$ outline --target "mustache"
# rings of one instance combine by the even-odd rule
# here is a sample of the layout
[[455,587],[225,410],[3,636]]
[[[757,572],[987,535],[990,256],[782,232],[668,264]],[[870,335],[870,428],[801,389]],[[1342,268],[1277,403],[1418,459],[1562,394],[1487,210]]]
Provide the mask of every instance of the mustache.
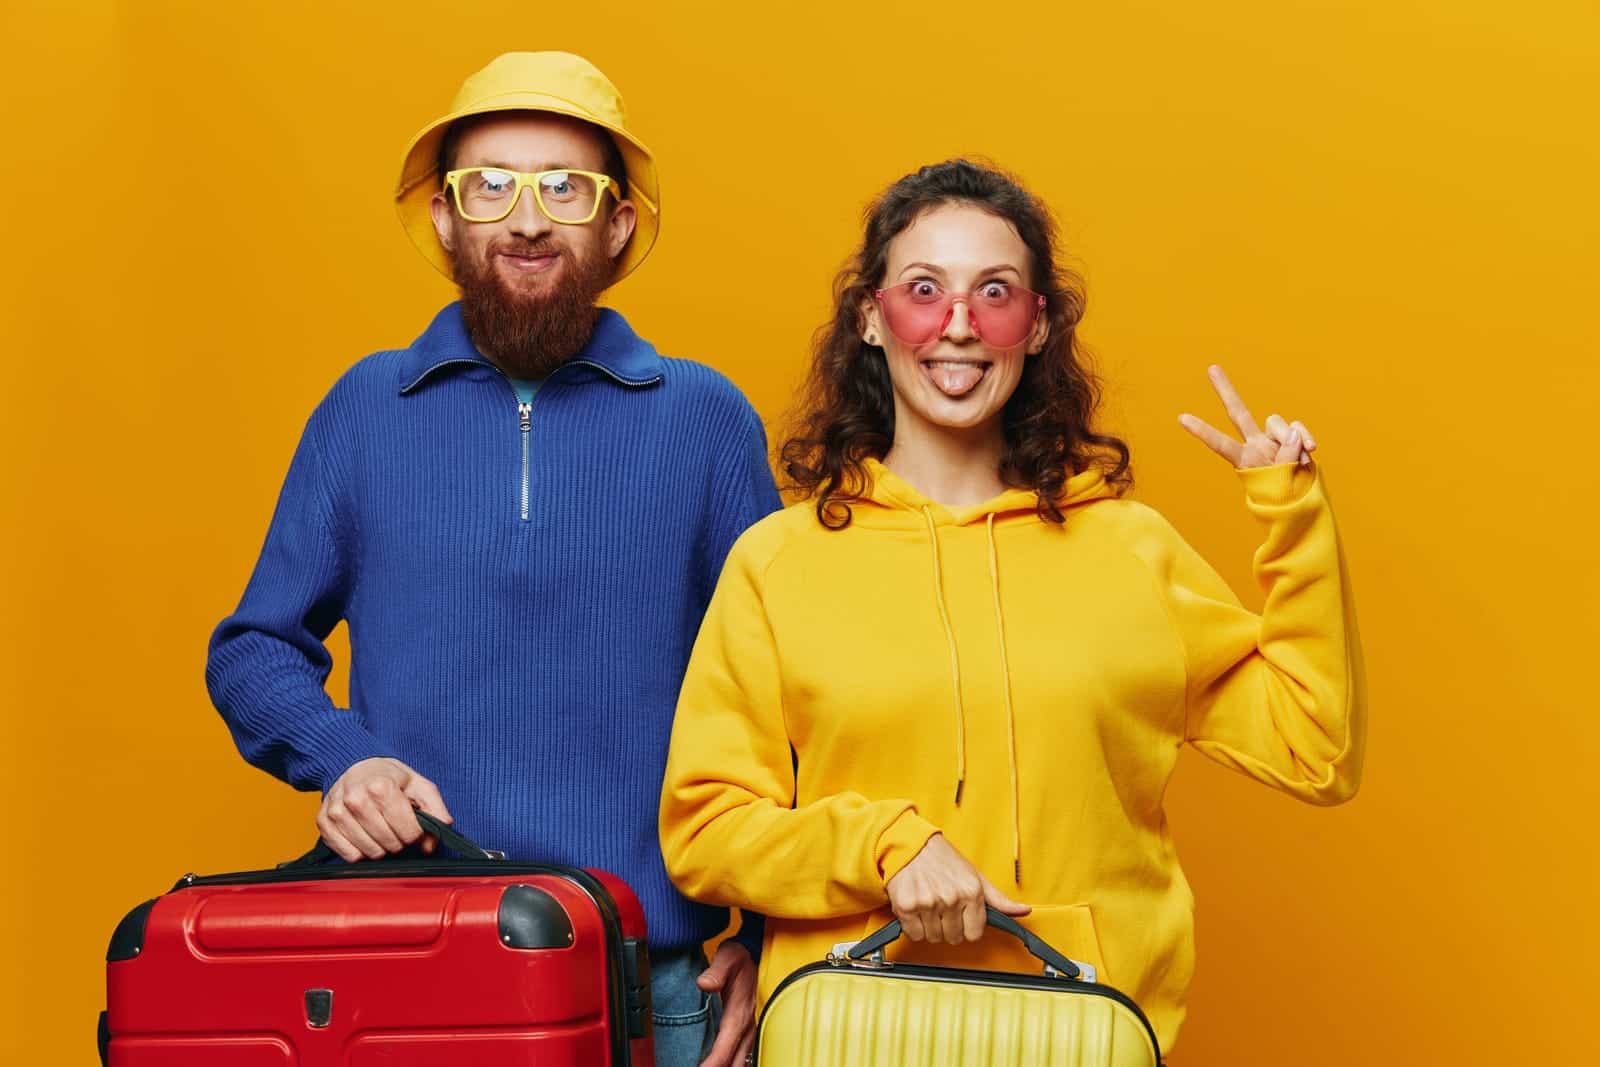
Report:
[[568,258],[569,254],[565,248],[553,240],[546,238],[531,241],[526,239],[511,237],[494,242],[487,249],[490,255],[501,254],[524,256],[554,255]]

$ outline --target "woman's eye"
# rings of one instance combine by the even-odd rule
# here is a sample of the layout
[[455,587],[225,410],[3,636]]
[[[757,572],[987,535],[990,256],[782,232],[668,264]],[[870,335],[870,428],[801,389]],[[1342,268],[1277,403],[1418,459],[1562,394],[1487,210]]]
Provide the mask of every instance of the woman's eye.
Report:
[[913,282],[910,289],[911,295],[918,299],[931,299],[939,293],[939,288],[930,281]]
[[991,302],[1004,302],[1009,296],[1010,292],[1009,287],[1002,283],[996,282],[990,282],[980,288],[979,293],[982,299]]

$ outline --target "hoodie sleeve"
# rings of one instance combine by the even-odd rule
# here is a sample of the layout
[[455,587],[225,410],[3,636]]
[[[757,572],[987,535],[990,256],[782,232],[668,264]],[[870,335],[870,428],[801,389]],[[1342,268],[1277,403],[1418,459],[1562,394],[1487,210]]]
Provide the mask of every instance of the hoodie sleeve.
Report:
[[1155,547],[1150,562],[1183,646],[1186,676],[1184,738],[1208,758],[1309,803],[1331,805],[1351,799],[1360,784],[1365,734],[1365,682],[1352,593],[1341,544],[1318,468],[1287,464],[1239,471],[1249,509],[1265,527],[1266,538],[1254,556],[1253,571],[1266,596],[1261,616],[1246,610],[1218,574],[1164,522],[1166,546]]
[[886,903],[886,881],[914,857],[938,829],[919,816],[909,799],[871,800],[855,792],[836,793],[797,806],[794,757],[785,724],[777,648],[763,599],[762,575],[774,524],[769,520],[736,543],[714,595],[690,660],[676,715],[662,795],[660,834],[668,873],[687,897],[707,903],[745,908],[786,919],[824,919],[868,912]]

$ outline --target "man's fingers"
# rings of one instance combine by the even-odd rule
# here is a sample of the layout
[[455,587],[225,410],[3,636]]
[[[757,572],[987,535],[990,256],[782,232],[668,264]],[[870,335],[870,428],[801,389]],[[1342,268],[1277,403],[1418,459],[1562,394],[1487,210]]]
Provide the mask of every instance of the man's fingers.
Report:
[[363,858],[360,850],[347,840],[324,811],[317,816],[316,824],[323,841],[346,862],[355,862]]
[[409,798],[390,778],[374,779],[368,786],[368,791],[374,802],[388,832],[387,837],[394,840],[393,848],[384,834],[374,832],[374,837],[393,853],[423,837],[423,831]]
[[1291,430],[1290,424],[1278,414],[1271,414],[1267,419],[1264,428],[1266,433],[1273,439],[1281,444],[1286,440]]
[[386,853],[400,851],[404,845],[395,828],[390,824],[389,805],[398,792],[393,783],[382,778],[346,790],[345,808],[370,838]]
[[902,932],[910,941],[923,941],[925,937],[925,930],[921,916],[916,913],[909,913],[901,918]]
[[382,846],[378,844],[349,811],[341,807],[330,809],[329,818],[337,832],[367,859],[381,859],[386,853]]
[[1208,370],[1208,376],[1230,419],[1243,437],[1247,438],[1257,435],[1260,431],[1250,412],[1223,369],[1217,365],[1212,365]]
[[706,969],[697,977],[697,984],[703,991],[712,992],[721,991],[725,984],[727,975],[731,962],[719,953],[710,963]]
[[1307,452],[1311,452],[1316,450],[1317,446],[1316,440],[1305,425],[1296,419],[1291,425],[1292,428],[1299,431],[1302,441]]
[[743,1028],[737,1025],[730,1025],[725,1016],[721,1022],[713,1045],[707,1056],[701,1063],[701,1067],[739,1067],[734,1058],[743,1037]]
[[417,807],[423,811],[446,823],[452,823],[453,819],[446,806],[440,792],[434,783],[418,774],[413,773],[402,790],[406,797]]
[[1179,415],[1180,424],[1209,448],[1237,467],[1240,462],[1242,454],[1242,444],[1192,414]]

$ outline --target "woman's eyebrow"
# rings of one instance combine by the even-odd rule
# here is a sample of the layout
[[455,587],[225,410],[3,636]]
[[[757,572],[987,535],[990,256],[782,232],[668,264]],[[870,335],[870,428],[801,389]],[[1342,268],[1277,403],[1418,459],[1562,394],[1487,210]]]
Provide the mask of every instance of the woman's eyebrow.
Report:
[[[934,264],[920,261],[909,264],[898,273],[897,277],[901,277],[915,269],[919,268],[929,273],[944,276],[946,273],[945,269]],[[1003,263],[985,268],[976,274],[981,277],[1008,272],[1022,278],[1022,270],[1008,263]]]

